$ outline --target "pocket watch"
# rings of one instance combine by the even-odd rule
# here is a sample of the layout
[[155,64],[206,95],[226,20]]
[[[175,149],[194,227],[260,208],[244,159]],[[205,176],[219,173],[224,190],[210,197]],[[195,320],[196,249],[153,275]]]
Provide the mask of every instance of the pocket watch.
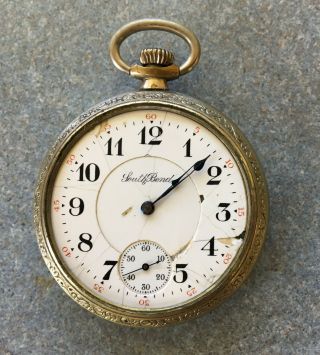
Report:
[[[266,232],[268,212],[266,181],[255,153],[245,137],[231,120],[211,106],[188,96],[168,91],[167,82],[191,71],[199,61],[200,47],[197,37],[190,30],[176,23],[157,19],[147,19],[129,23],[116,32],[110,43],[111,59],[117,68],[142,82],[142,88],[138,91],[119,95],[94,106],[71,123],[57,139],[44,161],[36,191],[34,216],[40,250],[47,266],[58,283],[69,296],[81,306],[104,319],[130,326],[157,327],[191,319],[211,309],[233,293],[247,277],[261,249]],[[185,40],[190,50],[189,58],[180,66],[175,64],[173,52],[160,48],[148,48],[141,51],[140,64],[128,66],[119,52],[122,42],[133,33],[146,30],[170,31]]]

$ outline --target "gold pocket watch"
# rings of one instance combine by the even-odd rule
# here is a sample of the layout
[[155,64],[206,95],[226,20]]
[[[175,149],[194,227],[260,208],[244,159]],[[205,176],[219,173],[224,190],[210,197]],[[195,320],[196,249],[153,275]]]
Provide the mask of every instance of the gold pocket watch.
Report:
[[[252,147],[234,123],[210,106],[196,99],[167,91],[167,82],[191,71],[199,60],[200,46],[196,36],[186,28],[173,22],[153,19],[131,22],[119,30],[110,41],[111,59],[117,68],[142,81],[141,91],[123,94],[100,103],[81,115],[64,130],[48,153],[41,171],[35,197],[35,221],[40,250],[51,273],[66,293],[80,305],[98,316],[117,323],[132,326],[156,327],[191,319],[211,309],[233,293],[247,277],[261,249],[266,232],[268,212],[268,202],[265,178]],[[147,30],[157,30],[171,32],[183,38],[190,48],[190,55],[184,64],[179,67],[174,62],[174,53],[158,48],[142,50],[139,65],[127,66],[120,54],[120,45],[130,34]]]

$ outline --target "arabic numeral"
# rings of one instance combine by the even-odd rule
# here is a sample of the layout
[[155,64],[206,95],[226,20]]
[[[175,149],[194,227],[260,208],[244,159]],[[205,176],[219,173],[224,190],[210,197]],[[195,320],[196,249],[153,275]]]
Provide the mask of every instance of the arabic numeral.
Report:
[[207,185],[216,185],[220,184],[221,180],[216,180],[221,174],[222,173],[222,169],[218,166],[210,166],[208,170],[208,174],[211,178],[207,183]]
[[78,216],[82,214],[84,210],[84,203],[82,199],[78,197],[73,197],[69,202],[70,207],[69,212],[72,216]]
[[[114,148],[116,148],[117,152],[117,154],[115,155],[122,156],[123,156],[122,145],[122,138],[120,138],[116,144],[115,143]],[[113,154],[112,138],[109,138],[109,139],[105,145],[107,146],[107,151],[106,155],[108,155],[112,156]]]
[[[177,283],[183,283],[187,280],[188,276],[186,270],[182,270],[189,264],[176,264],[176,275],[174,275],[173,280]],[[178,273],[180,275],[177,277]]]
[[79,170],[79,180],[77,181],[85,181],[85,179],[91,182],[93,182],[97,181],[100,175],[100,170],[98,166],[94,163],[91,163],[89,164],[85,167],[84,163],[80,165],[80,166],[76,171],[78,172]]
[[127,259],[126,257],[127,262],[134,262],[135,260],[135,256],[133,255],[127,255]]
[[141,248],[142,251],[150,251],[151,247],[150,249],[150,245],[142,245]]
[[79,237],[80,242],[78,243],[78,247],[80,251],[84,252],[88,252],[92,249],[93,245],[91,241],[92,237],[92,235],[88,233],[81,233]]
[[225,222],[229,220],[231,218],[231,214],[229,210],[227,209],[230,204],[231,203],[219,203],[218,208],[222,208],[222,210],[220,212],[216,213],[216,217],[218,221]]
[[144,282],[141,286],[141,290],[148,291],[146,290],[150,290],[150,286],[151,288],[150,284],[144,284]]
[[110,278],[111,273],[113,269],[117,263],[117,261],[116,261],[109,260],[105,261],[104,265],[108,266],[112,266],[111,267],[103,277],[103,280],[109,280]]
[[163,141],[156,138],[158,138],[162,135],[163,131],[164,130],[160,127],[158,126],[154,126],[149,129],[148,133],[152,138],[147,144],[146,141],[146,127],[145,127],[137,134],[140,135],[141,135],[141,139],[140,144],[157,145],[161,145],[159,144]]
[[186,153],[185,157],[192,157],[191,154],[191,139],[188,139],[186,143],[182,146],[186,148]]
[[209,256],[216,256],[215,253],[218,249],[213,248],[215,247],[215,237],[212,237],[209,241],[209,242],[204,245],[201,249],[201,250],[208,251],[209,251],[208,257]]

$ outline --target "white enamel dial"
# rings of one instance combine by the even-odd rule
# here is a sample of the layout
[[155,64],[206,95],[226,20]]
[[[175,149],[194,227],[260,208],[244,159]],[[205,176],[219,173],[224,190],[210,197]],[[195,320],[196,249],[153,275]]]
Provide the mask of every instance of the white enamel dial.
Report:
[[[71,276],[83,287],[96,296],[111,304],[130,309],[153,310],[180,306],[207,291],[225,274],[241,249],[247,221],[247,201],[245,185],[239,168],[230,151],[211,131],[189,118],[167,111],[136,110],[118,115],[103,122],[87,133],[70,149],[54,180],[51,202],[51,222],[54,241],[60,257]],[[157,263],[159,257],[162,261]]]

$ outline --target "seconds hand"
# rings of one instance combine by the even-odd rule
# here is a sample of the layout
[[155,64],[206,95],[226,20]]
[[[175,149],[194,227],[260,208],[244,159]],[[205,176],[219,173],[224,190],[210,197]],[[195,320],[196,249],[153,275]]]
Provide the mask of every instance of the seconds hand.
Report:
[[152,202],[153,201],[148,201],[144,202],[141,206],[141,209],[144,214],[149,215],[153,213],[155,203],[156,203],[168,194],[187,178],[195,171],[201,171],[204,166],[206,161],[210,156],[209,154],[207,157],[203,159],[198,161],[194,164],[178,178],[174,180],[171,182],[171,186],[160,195],[157,199]]
[[144,263],[141,268],[139,268],[135,270],[128,272],[127,273],[122,275],[123,276],[125,276],[132,273],[135,273],[136,271],[143,270],[147,271],[148,270],[150,266],[160,263],[159,259],[158,261],[155,262],[150,264]]

